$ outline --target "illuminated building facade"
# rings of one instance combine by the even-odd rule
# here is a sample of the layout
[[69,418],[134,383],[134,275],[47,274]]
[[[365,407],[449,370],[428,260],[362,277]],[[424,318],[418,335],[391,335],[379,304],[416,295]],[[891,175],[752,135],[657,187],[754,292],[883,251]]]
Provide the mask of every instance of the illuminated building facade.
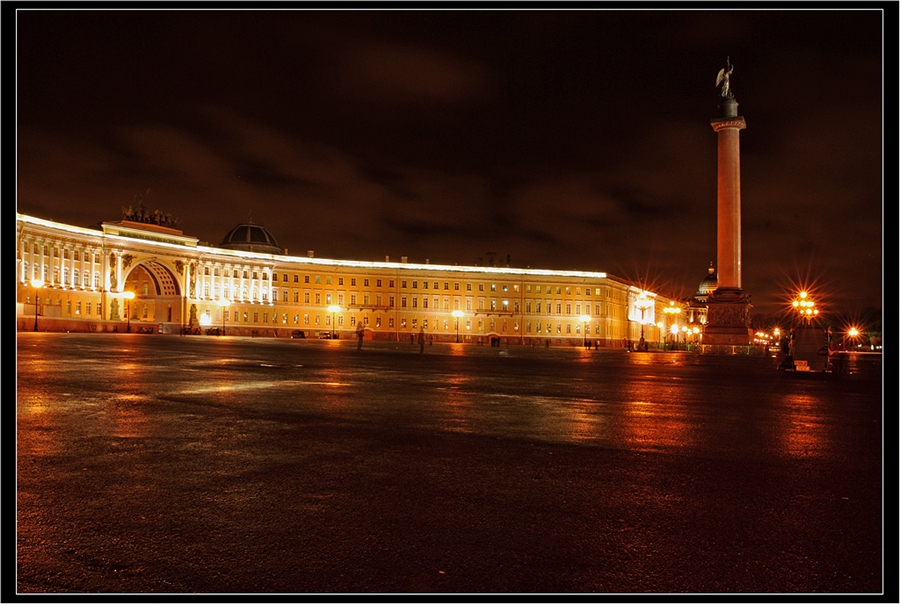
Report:
[[408,341],[422,330],[431,341],[456,341],[457,329],[462,342],[539,345],[556,344],[581,345],[587,338],[601,346],[623,346],[643,331],[649,343],[661,342],[656,312],[670,303],[668,298],[646,291],[653,304],[642,310],[635,305],[643,290],[627,281],[599,272],[424,264],[406,262],[338,260],[283,254],[272,235],[259,225],[243,224],[232,230],[218,247],[210,246],[161,221],[124,220],[102,223],[102,230],[71,226],[17,213],[17,329],[29,330],[40,321],[39,331],[126,331],[157,334],[214,333],[223,328],[227,335],[288,337],[302,330],[307,338],[325,337],[333,331],[340,337],[352,337],[361,322],[367,339]]

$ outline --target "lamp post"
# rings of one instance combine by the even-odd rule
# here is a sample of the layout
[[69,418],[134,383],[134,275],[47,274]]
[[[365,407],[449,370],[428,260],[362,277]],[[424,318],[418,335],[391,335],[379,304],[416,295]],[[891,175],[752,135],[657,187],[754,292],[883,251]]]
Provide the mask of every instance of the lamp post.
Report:
[[221,335],[225,335],[225,315],[226,309],[229,305],[229,301],[225,298],[219,299],[219,304],[221,308],[220,310],[222,315],[222,326]]
[[819,310],[815,307],[815,303],[809,296],[808,292],[804,291],[801,291],[796,299],[792,300],[792,306],[799,314],[801,319],[801,323],[805,322],[807,326],[809,326],[813,318],[818,316]]
[[335,313],[340,311],[340,306],[336,305],[330,305],[327,310],[332,313],[332,339],[335,339]]
[[[677,322],[677,315],[679,315],[681,311],[681,308],[675,306],[675,302],[670,300],[669,305],[662,310],[669,318],[667,321],[672,323],[674,328]],[[673,331],[671,332],[677,334],[677,331]]]
[[654,303],[646,296],[646,291],[642,291],[637,300],[636,305],[641,312],[641,333],[638,347],[638,351],[647,351],[647,346],[644,336],[644,320],[645,311]]
[[457,310],[452,311],[451,315],[455,318],[456,322],[456,342],[459,343],[459,319],[464,315],[463,311],[457,309]]
[[130,322],[130,302],[135,296],[134,292],[130,291],[126,291],[123,295],[125,302],[125,311],[127,322],[126,333],[131,333]]
[[31,284],[35,290],[35,316],[33,332],[38,332],[38,324],[39,302],[38,290],[44,286],[44,281],[41,279],[32,279]]
[[846,342],[847,338],[850,338],[851,344],[855,344],[857,349],[859,348],[858,339],[860,335],[859,330],[855,327],[850,327],[847,331],[844,340],[844,348],[848,350]]
[[587,347],[586,336],[587,329],[587,325],[590,321],[591,317],[585,314],[579,317],[583,325],[583,347]]

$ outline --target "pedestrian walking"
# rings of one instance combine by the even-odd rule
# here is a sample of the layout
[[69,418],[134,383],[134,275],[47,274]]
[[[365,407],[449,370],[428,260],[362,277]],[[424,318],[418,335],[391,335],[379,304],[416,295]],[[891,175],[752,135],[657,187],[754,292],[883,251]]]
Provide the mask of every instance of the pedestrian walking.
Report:
[[357,348],[362,349],[363,342],[364,336],[364,326],[362,322],[357,322],[356,332],[358,340],[358,344]]
[[425,338],[424,327],[421,327],[419,332],[418,335],[418,341],[420,348],[420,353],[424,353]]

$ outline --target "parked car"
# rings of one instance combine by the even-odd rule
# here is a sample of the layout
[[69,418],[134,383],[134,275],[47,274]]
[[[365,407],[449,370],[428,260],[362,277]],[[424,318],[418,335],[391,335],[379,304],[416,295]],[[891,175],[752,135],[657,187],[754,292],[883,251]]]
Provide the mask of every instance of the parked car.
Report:
[[321,339],[332,339],[332,333],[330,332],[324,332],[324,331],[318,333],[318,338]]
[[306,335],[304,331],[300,330],[293,330],[291,333],[291,338],[301,339],[305,339]]

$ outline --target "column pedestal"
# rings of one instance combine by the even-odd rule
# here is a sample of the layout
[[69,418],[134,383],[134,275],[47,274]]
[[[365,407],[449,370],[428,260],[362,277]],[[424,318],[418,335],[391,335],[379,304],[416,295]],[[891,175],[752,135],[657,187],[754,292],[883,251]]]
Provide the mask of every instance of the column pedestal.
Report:
[[704,331],[703,343],[711,345],[750,345],[753,340],[753,331],[750,325],[750,313],[751,305],[749,297],[741,290],[725,288],[721,288],[710,294],[707,300],[707,324]]

